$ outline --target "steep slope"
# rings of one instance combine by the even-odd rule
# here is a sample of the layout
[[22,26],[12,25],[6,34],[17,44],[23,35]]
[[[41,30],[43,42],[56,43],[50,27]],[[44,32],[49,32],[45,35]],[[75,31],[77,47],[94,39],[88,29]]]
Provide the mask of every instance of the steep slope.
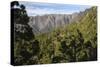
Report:
[[[93,61],[97,60],[97,7],[93,7],[89,9],[88,9],[83,12],[78,13],[78,16],[76,17],[77,14],[76,13],[72,16],[75,17],[75,23],[74,21],[69,23],[67,21],[62,23],[59,19],[56,19],[60,21],[56,21],[57,22],[59,22],[59,24],[58,23],[56,24],[54,19],[59,16],[57,15],[50,16],[52,15],[39,16],[32,17],[30,26],[33,27],[33,31],[35,34],[38,33],[42,34],[35,35],[34,36],[34,37],[29,34],[30,37],[32,37],[32,40],[28,41],[19,38],[18,37],[19,41],[15,41],[14,51],[14,55],[16,60],[15,61],[18,65],[33,64],[40,64],[57,63],[75,62],[86,61]],[[47,33],[41,33],[45,31],[46,32],[48,31],[49,28],[53,31],[51,31]],[[54,27],[60,25],[59,27],[53,29],[53,25],[55,25]],[[45,22],[46,19],[48,21],[50,18],[50,21],[48,22]],[[66,24],[62,26],[61,27],[60,22],[61,22],[61,24]],[[26,37],[26,35],[22,36],[25,37]],[[62,17],[62,14],[61,16],[58,17]],[[47,25],[50,24],[50,26]],[[71,19],[70,21],[72,21]],[[51,23],[52,21],[53,23]],[[65,18],[65,15],[64,16]]]
[[81,19],[84,14],[84,12],[79,12],[81,13],[74,13],[69,15],[67,14],[51,14],[39,16],[34,16],[30,17],[29,24],[33,29],[34,34],[43,33],[52,31],[53,29],[59,27],[63,26],[72,22],[77,22]]
[[91,61],[97,60],[97,10],[96,12],[97,8],[98,7],[93,7],[87,11],[86,12],[83,18],[84,19],[81,19],[79,23],[72,23],[67,25],[63,27],[58,28],[52,32],[51,33],[43,34],[40,35],[36,37],[38,40],[39,41],[41,50],[40,55],[41,56],[40,63],[53,63],[68,62],[89,61],[93,60]]

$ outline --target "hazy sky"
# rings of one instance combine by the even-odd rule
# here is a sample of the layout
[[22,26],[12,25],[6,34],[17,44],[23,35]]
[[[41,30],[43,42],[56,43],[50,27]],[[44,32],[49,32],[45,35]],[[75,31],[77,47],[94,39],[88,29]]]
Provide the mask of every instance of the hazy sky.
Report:
[[32,2],[20,1],[19,3],[24,5],[26,8],[27,12],[29,16],[39,15],[50,14],[71,14],[75,12],[85,11],[84,10],[86,9],[91,7],[92,6],[82,5],[78,5],[64,4],[60,4],[46,3]]

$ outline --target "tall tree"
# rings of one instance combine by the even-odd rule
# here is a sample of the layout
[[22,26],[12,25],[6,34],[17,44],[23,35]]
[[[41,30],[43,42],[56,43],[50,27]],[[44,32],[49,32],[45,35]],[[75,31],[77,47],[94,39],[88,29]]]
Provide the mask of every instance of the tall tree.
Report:
[[17,1],[13,1],[11,4],[11,15],[14,19],[13,18],[14,22],[11,23],[14,23],[14,41],[15,39],[14,44],[14,50],[15,48],[14,54],[15,60],[14,58],[15,62],[14,62],[16,65],[29,64],[29,62],[33,63],[32,62],[34,63],[32,64],[37,63],[36,60],[32,59],[34,60],[30,60],[33,56],[33,59],[35,55],[38,55],[39,51],[39,47],[38,42],[35,38],[33,31],[32,33],[32,28],[28,25],[29,19],[29,18],[26,11],[25,6],[23,4],[19,4],[19,2]]

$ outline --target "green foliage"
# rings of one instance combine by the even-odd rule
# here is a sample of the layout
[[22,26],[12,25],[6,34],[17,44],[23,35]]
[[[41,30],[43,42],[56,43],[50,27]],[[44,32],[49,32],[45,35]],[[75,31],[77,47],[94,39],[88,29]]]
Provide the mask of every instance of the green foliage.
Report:
[[[80,21],[81,22],[76,22],[76,23],[74,22],[70,24],[66,25],[63,27],[58,28],[51,32],[52,33],[47,33],[39,35],[36,37],[39,42],[40,47],[41,51],[42,54],[49,55],[49,57],[48,61],[52,61],[47,63],[55,63],[68,62],[72,62],[85,61],[96,60],[97,58],[97,20],[96,11],[97,13],[96,9],[97,9],[96,7],[92,7],[92,8],[85,12],[85,14]],[[45,61],[41,61],[42,63],[46,63]],[[47,60],[46,57],[45,60]]]
[[[14,19],[12,23],[14,23],[14,65],[20,65],[33,64],[37,64],[38,62],[38,55],[40,51],[39,43],[37,39],[36,41],[33,31],[32,33],[32,29],[28,24],[29,20],[29,16],[28,18],[25,8],[25,6],[21,4],[20,5],[18,1],[13,1],[11,4],[11,14],[12,12],[11,17],[15,18]],[[19,7],[21,8],[14,8],[15,5]]]
[[[84,61],[97,60],[97,20],[96,11],[97,13],[96,9],[98,9],[95,7],[90,8],[87,12],[86,10],[84,17],[79,21],[81,22],[74,22],[72,23],[59,28],[59,27],[53,31],[52,31],[48,33],[40,34],[41,35],[32,36],[32,34],[30,35],[26,35],[24,32],[23,36],[28,37],[28,36],[33,38],[24,38],[16,37],[20,40],[14,42],[15,44],[14,49],[15,61],[16,65],[31,64],[40,64],[57,63],[73,62]],[[25,10],[25,9],[22,5],[21,7]],[[22,22],[20,18],[20,22],[24,23],[23,22],[23,20]],[[22,16],[25,17],[27,16]],[[28,32],[27,34],[29,34]],[[27,40],[28,39],[30,40]]]

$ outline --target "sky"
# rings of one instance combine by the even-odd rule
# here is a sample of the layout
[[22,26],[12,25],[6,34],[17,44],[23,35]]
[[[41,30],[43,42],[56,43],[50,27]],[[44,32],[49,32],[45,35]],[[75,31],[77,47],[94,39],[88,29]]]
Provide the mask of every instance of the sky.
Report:
[[89,8],[92,6],[86,5],[76,5],[66,4],[62,4],[48,3],[44,3],[36,2],[32,2],[20,1],[19,3],[24,5],[26,8],[26,10],[28,14],[28,16],[34,16],[38,15],[51,14],[71,14],[77,12],[84,11],[84,10]]

